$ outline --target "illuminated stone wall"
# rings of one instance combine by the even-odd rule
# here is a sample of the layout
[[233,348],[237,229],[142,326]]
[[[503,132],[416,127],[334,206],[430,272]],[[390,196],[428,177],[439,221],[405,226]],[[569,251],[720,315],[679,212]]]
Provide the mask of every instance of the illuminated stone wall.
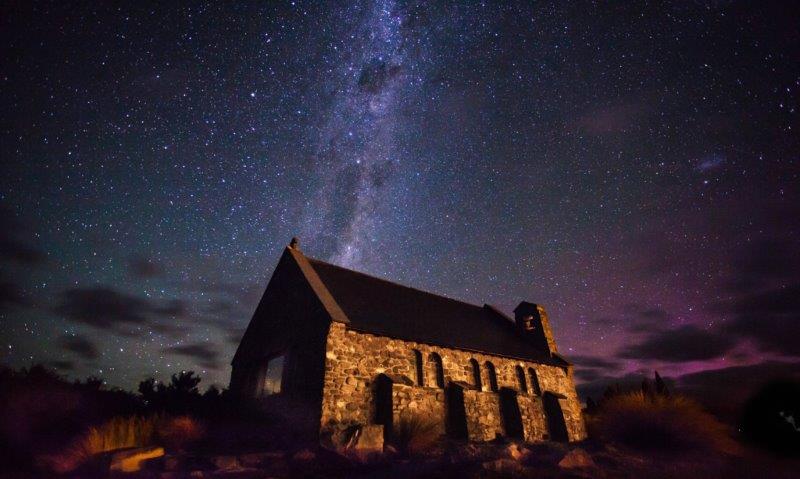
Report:
[[[490,362],[495,366],[498,389],[505,388],[516,391],[514,398],[521,417],[523,438],[527,441],[534,442],[546,439],[548,432],[541,396],[535,394],[528,378],[528,391],[522,391],[515,368],[520,365],[525,371],[533,367],[537,374],[541,391],[555,393],[564,415],[569,441],[576,441],[585,438],[585,429],[571,374],[566,368],[394,339],[350,330],[343,323],[331,323],[327,342],[321,416],[321,431],[323,438],[332,437],[352,426],[376,423],[376,385],[379,375],[385,375],[391,379],[392,414],[395,422],[405,415],[420,414],[436,422],[442,433],[447,430],[448,403],[445,390],[437,386],[436,371],[429,358],[433,352],[441,356],[444,384],[449,388],[453,382],[463,385],[463,399],[469,440],[485,441],[494,439],[498,434],[506,435],[500,396],[497,392],[491,390],[486,363]],[[477,390],[470,359],[475,359],[480,365],[481,389]],[[418,384],[415,350],[421,354],[423,361],[423,385]]]

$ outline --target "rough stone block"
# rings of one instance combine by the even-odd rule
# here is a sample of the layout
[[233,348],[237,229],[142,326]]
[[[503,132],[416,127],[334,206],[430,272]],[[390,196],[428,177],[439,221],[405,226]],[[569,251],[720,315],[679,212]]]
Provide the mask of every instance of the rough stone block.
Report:
[[142,447],[123,450],[113,453],[111,457],[110,467],[110,471],[115,472],[137,472],[141,470],[144,462],[150,460],[164,456],[165,452],[162,447]]

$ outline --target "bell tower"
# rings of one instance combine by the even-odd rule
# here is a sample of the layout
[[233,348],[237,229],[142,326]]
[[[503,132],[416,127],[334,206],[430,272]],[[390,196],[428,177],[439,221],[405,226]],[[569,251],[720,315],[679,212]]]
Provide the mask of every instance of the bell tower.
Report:
[[544,307],[530,302],[522,301],[514,310],[516,325],[521,331],[534,345],[550,354],[557,353],[557,348],[549,322]]

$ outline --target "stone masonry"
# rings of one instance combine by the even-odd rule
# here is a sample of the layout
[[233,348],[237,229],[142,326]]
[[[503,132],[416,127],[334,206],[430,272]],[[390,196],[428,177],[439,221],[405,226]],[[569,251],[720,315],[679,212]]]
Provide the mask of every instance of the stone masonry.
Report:
[[548,433],[541,396],[534,393],[529,381],[527,391],[522,390],[514,367],[532,368],[536,371],[541,391],[557,393],[570,441],[582,440],[586,436],[579,402],[572,381],[566,368],[400,340],[351,330],[341,323],[331,323],[326,348],[325,374],[322,403],[321,426],[322,435],[334,435],[338,432],[356,426],[375,423],[377,402],[375,395],[376,380],[380,374],[405,378],[405,384],[394,384],[392,388],[392,408],[394,420],[398,421],[405,415],[420,414],[436,421],[441,431],[445,432],[446,410],[445,391],[435,383],[435,370],[423,366],[423,386],[416,384],[417,371],[415,350],[420,352],[423,359],[436,352],[441,358],[445,385],[453,383],[463,383],[474,387],[475,380],[469,360],[475,359],[480,366],[482,390],[465,389],[463,397],[469,439],[475,441],[489,441],[500,435],[507,435],[503,424],[499,392],[490,391],[490,379],[484,363],[489,362],[495,366],[497,387],[512,389],[521,415],[524,441],[534,442],[546,440]]

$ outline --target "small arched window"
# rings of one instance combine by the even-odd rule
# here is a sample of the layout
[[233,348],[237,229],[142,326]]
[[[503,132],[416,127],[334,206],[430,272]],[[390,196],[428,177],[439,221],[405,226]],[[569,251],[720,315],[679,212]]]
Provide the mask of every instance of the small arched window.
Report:
[[482,384],[480,367],[478,362],[474,359],[470,359],[470,363],[472,371],[473,383],[477,390],[480,391],[482,390]]
[[413,352],[413,362],[415,377],[415,383],[419,386],[424,386],[423,361],[421,352],[415,349]]
[[524,393],[528,393],[528,387],[525,375],[524,369],[520,366],[516,366],[515,369],[519,385],[520,392]]
[[536,395],[541,395],[541,390],[537,374],[534,368],[528,368],[528,374],[530,378],[532,393]]
[[489,384],[491,391],[498,391],[498,386],[496,372],[494,365],[490,362],[486,361],[485,366],[487,373]]
[[434,352],[429,355],[428,359],[429,365],[429,370],[433,376],[435,381],[435,386],[440,388],[444,388],[444,374],[443,369],[442,360],[439,354]]

